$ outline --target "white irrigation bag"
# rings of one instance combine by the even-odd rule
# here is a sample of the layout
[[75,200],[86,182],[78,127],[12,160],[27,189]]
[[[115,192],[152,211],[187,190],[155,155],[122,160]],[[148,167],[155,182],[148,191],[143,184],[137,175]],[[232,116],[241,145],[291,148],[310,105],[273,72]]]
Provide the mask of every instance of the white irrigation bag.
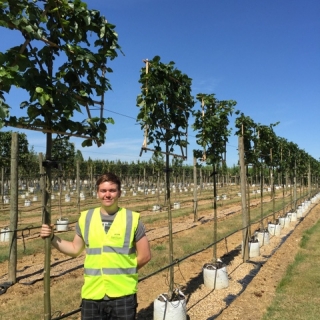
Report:
[[179,300],[172,301],[168,301],[167,296],[164,294],[159,295],[154,301],[154,313],[153,320],[187,320],[186,301],[184,294],[179,290]]
[[203,274],[204,284],[207,288],[212,289],[220,289],[227,288],[229,284],[229,282],[227,270],[226,266],[221,263],[223,262],[219,262],[216,264],[205,264],[203,268]]

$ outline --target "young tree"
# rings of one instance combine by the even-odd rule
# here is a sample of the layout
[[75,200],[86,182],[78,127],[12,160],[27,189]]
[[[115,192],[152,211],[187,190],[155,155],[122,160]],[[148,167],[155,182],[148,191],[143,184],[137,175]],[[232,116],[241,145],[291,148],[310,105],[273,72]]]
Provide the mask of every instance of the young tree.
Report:
[[257,145],[256,145],[258,153],[260,173],[260,208],[261,216],[260,227],[260,231],[264,231],[263,216],[263,204],[264,182],[264,166],[271,168],[273,165],[272,149],[276,143],[276,136],[274,132],[273,127],[279,123],[274,124],[270,124],[270,126],[263,125],[259,124],[256,126],[257,136]]
[[[162,63],[159,56],[155,56],[151,61],[146,60],[146,67],[141,69],[139,83],[143,84],[141,93],[137,98],[137,105],[140,109],[137,118],[145,132],[145,140],[141,151],[148,150],[165,153],[166,175],[166,197],[168,205],[169,241],[169,260],[171,265],[170,270],[170,278],[169,299],[173,298],[172,297],[174,281],[173,263],[172,223],[170,197],[170,188],[169,155],[180,156],[175,153],[175,147],[180,148],[183,160],[186,158],[185,148],[187,147],[187,134],[188,121],[194,102],[191,93],[191,84],[192,80],[185,74],[174,67],[175,63],[171,61],[167,64]],[[148,144],[154,144],[153,150],[147,147]]]
[[[65,136],[74,136],[83,138],[82,146],[91,146],[93,141],[99,146],[104,143],[107,128],[106,124],[113,119],[103,117],[104,93],[112,87],[106,77],[106,73],[113,71],[107,65],[107,60],[117,58],[117,53],[120,49],[114,25],[110,24],[97,10],[89,10],[86,4],[80,0],[71,1],[65,0],[56,1],[52,0],[43,1],[37,0],[20,0],[18,1],[2,1],[0,5],[0,26],[7,28],[9,38],[12,32],[20,33],[20,40],[15,46],[0,54],[0,122],[13,127],[30,129],[46,133],[46,155],[43,165],[46,170],[46,176],[44,204],[44,223],[51,224],[51,201],[49,195],[51,191],[52,134],[59,134]],[[46,255],[45,264],[46,273],[45,282],[45,319],[50,319],[50,258],[51,246],[49,237],[45,242]],[[19,108],[23,111],[18,112],[12,107],[14,113],[10,116],[9,111],[10,106],[6,101],[6,96],[13,86],[29,94],[29,99],[21,102]],[[96,105],[100,107],[98,113],[94,114],[90,108]],[[84,111],[87,115],[82,119]]]
[[[7,132],[0,132],[0,167],[10,167],[11,152],[12,132],[13,131],[9,131]],[[29,157],[28,156],[29,152],[28,147],[29,146],[26,134],[22,133],[18,133],[18,154],[19,152],[18,164],[24,168],[25,169],[28,165],[25,160]]]
[[214,226],[213,239],[214,243],[213,250],[213,262],[217,263],[217,252],[216,248],[217,236],[217,214],[216,199],[217,195],[216,186],[216,165],[222,160],[222,156],[226,151],[226,144],[231,132],[229,127],[228,129],[229,121],[229,117],[232,113],[236,104],[236,102],[232,100],[226,101],[219,101],[216,99],[214,94],[203,94],[201,93],[197,95],[197,100],[201,103],[201,108],[193,112],[195,120],[193,128],[199,132],[196,135],[198,145],[202,147],[202,150],[195,150],[194,153],[196,158],[204,161],[213,167],[214,202]]
[[249,164],[255,165],[258,160],[255,152],[254,145],[256,136],[255,135],[255,131],[256,125],[253,120],[249,117],[242,113],[236,118],[235,125],[237,129],[236,134],[239,140],[239,153],[240,175],[241,195],[242,211],[243,233],[243,254],[242,254],[244,262],[248,260],[249,256],[248,244],[251,237],[250,222],[250,189],[248,181],[249,171]]

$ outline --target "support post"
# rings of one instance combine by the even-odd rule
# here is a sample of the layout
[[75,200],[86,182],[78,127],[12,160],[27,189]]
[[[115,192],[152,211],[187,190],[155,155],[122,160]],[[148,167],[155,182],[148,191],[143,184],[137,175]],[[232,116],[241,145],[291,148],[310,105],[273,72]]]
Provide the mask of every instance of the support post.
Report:
[[11,150],[11,174],[10,181],[11,179],[10,198],[10,224],[9,228],[10,232],[9,243],[9,252],[8,275],[8,281],[12,283],[12,284],[16,283],[17,257],[17,237],[18,215],[18,155],[18,135],[17,131],[12,133]]
[[247,212],[247,208],[246,203],[247,205],[246,196],[246,169],[244,157],[244,149],[243,136],[239,134],[239,153],[240,173],[241,195],[242,211],[243,233],[242,253],[243,257],[243,262],[246,262],[249,258],[249,252],[248,248],[249,238],[249,234],[248,230],[249,228],[249,224]]

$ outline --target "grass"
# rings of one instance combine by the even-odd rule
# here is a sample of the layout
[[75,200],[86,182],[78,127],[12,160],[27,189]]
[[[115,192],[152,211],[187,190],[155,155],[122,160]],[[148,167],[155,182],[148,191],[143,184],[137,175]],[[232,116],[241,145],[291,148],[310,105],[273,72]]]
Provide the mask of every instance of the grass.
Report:
[[293,319],[297,320],[302,319],[315,320],[319,319],[320,289],[320,270],[319,266],[320,256],[320,249],[319,245],[320,237],[320,220],[315,225],[304,233],[300,243],[300,248],[293,263],[288,266],[286,274],[278,285],[276,292],[276,296],[264,315],[262,320],[289,320]]
[[[44,242],[40,237],[38,238],[34,238],[36,239],[26,241],[24,246],[20,245],[17,246],[17,253],[18,259],[20,259],[24,256],[40,253],[43,253],[44,247]],[[7,261],[9,256],[8,243],[9,242],[7,242],[0,246],[0,263]],[[63,239],[71,241],[73,239],[74,235],[74,231],[69,231],[65,233],[59,233],[59,237]]]

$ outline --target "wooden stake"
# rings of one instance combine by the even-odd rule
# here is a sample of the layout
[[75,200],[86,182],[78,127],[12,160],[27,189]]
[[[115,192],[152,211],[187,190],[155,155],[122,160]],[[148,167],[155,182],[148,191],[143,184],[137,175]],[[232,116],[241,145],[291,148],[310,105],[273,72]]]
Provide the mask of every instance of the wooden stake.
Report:
[[17,237],[18,215],[18,158],[19,154],[18,149],[18,133],[13,131],[12,135],[11,150],[11,179],[10,177],[11,185],[10,214],[10,224],[9,228],[10,232],[9,258],[8,262],[8,279],[12,284],[16,283],[17,257]]

